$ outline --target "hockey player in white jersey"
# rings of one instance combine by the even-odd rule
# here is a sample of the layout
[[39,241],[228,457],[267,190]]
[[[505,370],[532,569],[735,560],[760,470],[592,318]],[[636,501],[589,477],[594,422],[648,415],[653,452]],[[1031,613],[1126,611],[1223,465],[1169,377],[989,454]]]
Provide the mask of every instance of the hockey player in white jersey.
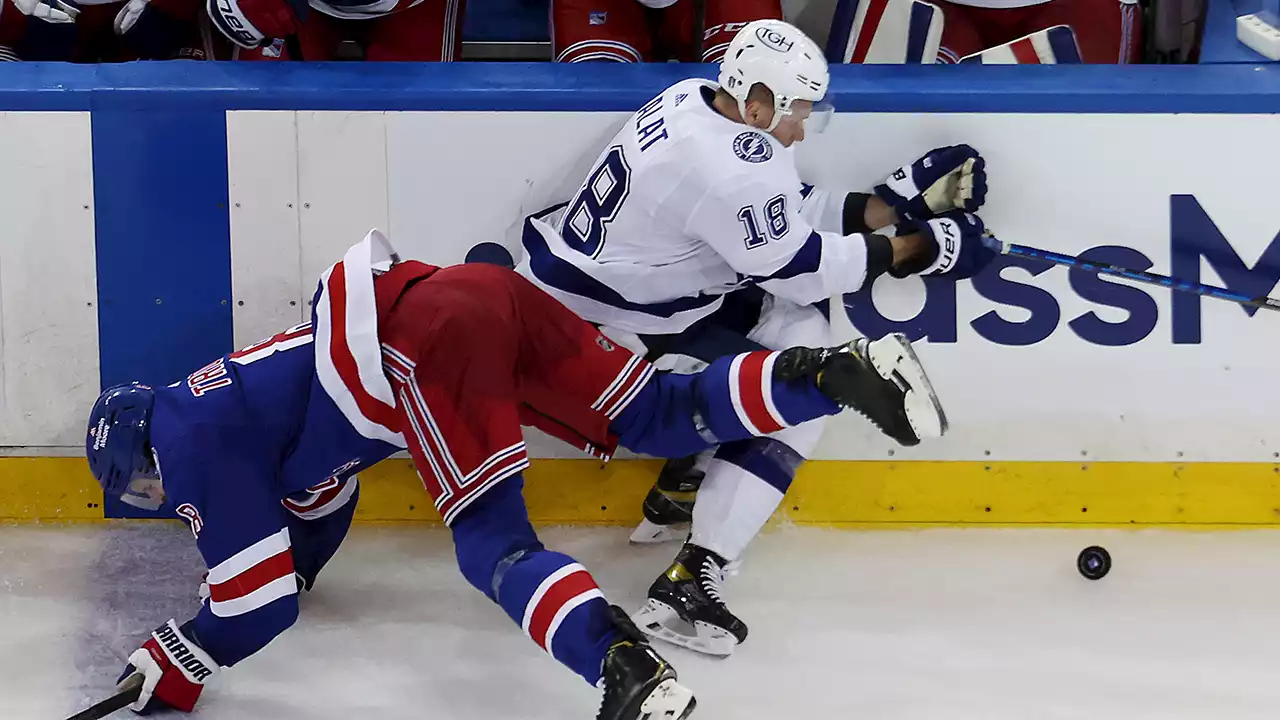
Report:
[[[830,79],[822,51],[798,29],[782,21],[756,21],[743,28],[729,46],[716,83],[695,79],[678,82],[640,109],[613,138],[572,200],[525,220],[521,273],[620,343],[651,358],[686,356],[708,361],[717,356],[754,349],[829,345],[830,324],[820,305],[833,296],[856,291],[884,273],[970,277],[994,258],[976,211],[986,196],[984,161],[968,146],[943,147],[896,171],[872,193],[837,193],[803,184],[796,170],[793,145],[825,123],[833,109],[823,101]],[[770,436],[721,445],[707,462],[692,514],[692,532],[671,566],[651,586],[646,606],[634,616],[638,626],[651,635],[711,654],[727,655],[747,636],[747,626],[727,609],[722,588],[726,567],[736,562],[779,504],[803,460],[813,452],[824,428],[821,419],[784,429],[764,397],[743,400],[751,422]],[[853,351],[880,372],[885,385],[859,408],[872,423],[905,446],[946,432],[947,418],[907,338],[892,335],[856,343]],[[691,498],[668,493],[660,482],[645,503],[651,531],[655,503],[686,512]],[[894,225],[893,237],[871,233]]]

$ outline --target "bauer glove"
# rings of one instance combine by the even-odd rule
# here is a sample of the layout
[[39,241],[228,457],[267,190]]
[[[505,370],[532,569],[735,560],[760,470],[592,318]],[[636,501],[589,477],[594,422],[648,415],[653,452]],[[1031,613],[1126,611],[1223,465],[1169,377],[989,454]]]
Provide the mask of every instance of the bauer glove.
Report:
[[896,210],[901,220],[925,220],[953,210],[975,211],[985,203],[987,184],[984,160],[973,147],[964,144],[935,149],[909,166],[904,166],[894,171],[885,182],[875,187],[875,194]]
[[283,39],[295,34],[301,19],[295,11],[305,12],[306,3],[292,4],[286,0],[207,0],[207,11],[213,23],[221,33],[234,43],[245,49],[255,49],[275,39]]
[[990,242],[983,241],[987,233],[984,223],[977,215],[961,211],[952,211],[925,221],[908,221],[897,226],[898,236],[919,233],[930,243],[928,249],[918,257],[900,264],[889,271],[894,277],[902,278],[912,274],[945,276],[957,279],[971,278],[982,270],[998,255]]

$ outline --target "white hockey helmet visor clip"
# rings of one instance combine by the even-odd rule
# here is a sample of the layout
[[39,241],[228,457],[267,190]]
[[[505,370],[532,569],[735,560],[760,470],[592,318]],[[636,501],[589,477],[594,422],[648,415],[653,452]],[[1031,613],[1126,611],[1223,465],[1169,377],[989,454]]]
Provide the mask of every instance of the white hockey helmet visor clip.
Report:
[[752,87],[758,82],[768,88],[774,95],[774,115],[767,131],[773,131],[785,116],[792,114],[792,105],[797,99],[814,103],[812,112],[805,124],[805,132],[822,133],[835,109],[830,103],[824,101],[829,85],[828,65],[822,52],[814,42],[795,26],[779,20],[758,20],[747,24],[732,40],[721,64],[718,81],[721,87],[737,101],[740,114],[745,117],[747,99]]

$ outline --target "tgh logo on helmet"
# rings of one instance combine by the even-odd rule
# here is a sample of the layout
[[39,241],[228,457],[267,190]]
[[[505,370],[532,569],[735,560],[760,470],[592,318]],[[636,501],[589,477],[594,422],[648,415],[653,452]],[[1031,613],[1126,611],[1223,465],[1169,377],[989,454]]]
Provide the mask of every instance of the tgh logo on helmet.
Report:
[[776,51],[784,53],[789,51],[793,47],[794,41],[786,37],[778,31],[768,27],[762,27],[757,29],[755,33],[758,39],[767,47]]

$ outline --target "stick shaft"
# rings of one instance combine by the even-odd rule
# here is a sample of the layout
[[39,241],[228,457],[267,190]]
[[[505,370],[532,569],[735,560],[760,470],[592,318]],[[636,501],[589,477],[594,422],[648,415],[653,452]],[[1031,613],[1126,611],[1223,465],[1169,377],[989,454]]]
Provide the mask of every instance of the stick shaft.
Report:
[[1109,264],[1083,260],[1078,257],[1011,243],[1002,243],[1002,253],[1036,259],[1085,271],[1111,275],[1181,291],[1233,302],[1246,306],[1280,311],[1280,299],[1265,297],[1252,297],[1220,287],[1196,283],[1150,272],[1131,269]]
[[702,62],[702,58],[704,51],[704,45],[706,6],[706,0],[693,0],[694,4],[694,13],[693,44],[694,52],[693,63]]
[[67,720],[98,720],[127,707],[137,701],[141,694],[142,686],[142,675],[137,675],[116,694],[73,716]]

